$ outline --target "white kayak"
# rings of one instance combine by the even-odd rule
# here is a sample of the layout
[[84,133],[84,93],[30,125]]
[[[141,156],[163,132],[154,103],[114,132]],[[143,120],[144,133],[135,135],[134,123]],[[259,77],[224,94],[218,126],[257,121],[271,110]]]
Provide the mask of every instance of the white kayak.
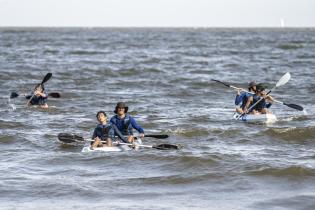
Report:
[[257,115],[247,114],[240,117],[238,113],[235,113],[233,117],[234,119],[246,122],[251,122],[256,123],[254,122],[267,123],[273,123],[277,121],[277,117],[273,114],[261,114]]
[[83,147],[82,152],[120,152],[132,150],[132,148],[126,145],[121,145],[109,147],[108,146],[100,147],[99,147],[92,149],[90,145],[87,145]]
[[[126,151],[133,150],[130,146],[121,144],[119,145],[115,145],[111,147],[106,146],[100,147],[99,147],[92,149],[90,144],[87,144],[82,148],[82,152],[122,152]],[[141,145],[142,143],[141,139],[137,139],[136,142],[137,144]],[[134,149],[134,150],[139,150],[139,147],[136,146]]]

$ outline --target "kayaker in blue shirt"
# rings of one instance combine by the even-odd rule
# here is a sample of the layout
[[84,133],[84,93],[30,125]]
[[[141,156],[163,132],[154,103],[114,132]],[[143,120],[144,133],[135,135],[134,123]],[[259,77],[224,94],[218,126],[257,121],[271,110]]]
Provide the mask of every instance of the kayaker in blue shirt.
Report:
[[[266,114],[271,113],[268,109],[271,105],[273,101],[273,99],[270,95],[266,95],[265,88],[263,84],[258,84],[256,87],[256,89],[255,94],[249,97],[245,107],[244,110],[244,112],[248,112],[251,114]],[[263,98],[261,101],[250,110],[247,110],[258,101],[261,99],[262,98]]]
[[[114,139],[114,129],[113,129],[111,124],[107,124],[107,116],[105,112],[103,111],[99,111],[98,113],[97,111],[96,117],[99,123],[95,129],[94,130],[93,134],[92,139],[95,140],[92,144],[92,149],[98,147],[108,146],[112,146],[112,139]],[[103,144],[102,141],[106,141],[106,144]]]
[[27,99],[31,99],[31,101],[27,104],[30,105],[37,105],[41,107],[42,108],[48,108],[47,101],[48,96],[45,91],[44,85],[42,84],[37,84],[34,90],[31,94],[26,96]]
[[134,118],[127,114],[128,110],[128,106],[126,106],[126,104],[122,102],[118,102],[116,106],[114,111],[116,115],[113,116],[110,121],[117,129],[113,129],[115,130],[115,135],[122,135],[120,134],[127,136],[127,139],[123,138],[121,140],[127,143],[134,143],[133,128],[137,130],[140,134],[140,138],[144,138],[144,132],[143,128],[139,125],[137,123]]
[[[244,92],[246,91],[244,89],[240,89],[236,90],[238,91],[236,96],[235,98],[236,112],[240,114],[243,114],[244,112],[244,108],[246,104],[249,97],[255,94],[256,89],[256,85],[257,85],[255,81],[253,81],[249,83],[248,88],[248,92]],[[247,93],[250,92],[252,93]]]

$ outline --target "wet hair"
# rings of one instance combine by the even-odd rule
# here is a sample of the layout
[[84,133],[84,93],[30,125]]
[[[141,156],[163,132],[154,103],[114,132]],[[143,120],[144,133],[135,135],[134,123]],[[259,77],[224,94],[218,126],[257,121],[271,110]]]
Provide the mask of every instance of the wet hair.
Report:
[[259,92],[261,92],[265,90],[265,86],[261,83],[256,86],[256,90],[257,94]]
[[105,117],[107,117],[106,113],[104,112],[106,111],[98,111],[96,115],[97,120],[99,116],[99,114],[103,113],[101,114],[104,114]]
[[44,92],[45,88],[43,84],[37,84],[34,89],[35,90],[39,87],[43,88],[42,89],[42,92]]
[[250,92],[251,88],[252,90],[254,86],[258,86],[257,85],[256,81],[253,81],[249,83],[248,85],[248,89]]
[[252,87],[248,87],[248,91],[249,91],[253,90],[254,92],[253,85]]

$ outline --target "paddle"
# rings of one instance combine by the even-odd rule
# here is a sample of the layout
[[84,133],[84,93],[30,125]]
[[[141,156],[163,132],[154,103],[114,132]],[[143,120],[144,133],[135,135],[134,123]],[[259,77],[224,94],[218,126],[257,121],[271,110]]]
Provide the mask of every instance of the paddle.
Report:
[[240,89],[242,88],[238,88],[229,84],[223,82],[218,80],[212,79],[211,80],[222,84],[230,88],[236,89]]
[[[60,133],[58,134],[58,138],[61,142],[62,141],[66,143],[81,142],[83,142],[86,140],[84,138],[75,134],[64,133]],[[149,137],[163,139],[170,137],[167,135],[157,135],[153,134],[151,135],[145,135],[145,137]]]
[[61,96],[61,94],[57,92],[52,92],[48,94],[49,97],[56,98],[60,98]]
[[160,139],[165,139],[169,137],[168,135],[164,134],[158,135],[160,134],[149,134],[151,135],[146,135],[143,137],[148,137]]
[[[152,148],[160,150],[175,150],[180,149],[183,147],[180,145],[167,144],[151,145],[147,145],[137,144],[136,146],[150,148]],[[132,143],[118,143],[118,145],[125,145],[134,146]]]
[[[52,76],[52,73],[47,73],[43,79],[41,83],[41,85],[42,85],[48,81]],[[30,105],[30,103],[32,99],[35,95],[36,94],[33,94],[29,101],[28,100],[27,105]]]
[[11,92],[10,97],[10,99],[15,98],[19,96],[19,94],[15,92]]
[[66,143],[84,142],[85,142],[85,139],[83,137],[73,134],[63,133],[59,133],[58,135],[58,139],[63,142]]
[[301,111],[305,110],[304,109],[302,106],[295,104],[288,104],[284,102],[279,101],[274,99],[273,101],[278,102],[276,103],[282,104],[291,108]]
[[[75,134],[61,133],[58,134],[58,139],[63,142],[66,143],[82,143],[86,141],[93,141],[95,140],[85,139],[82,137]],[[137,146],[149,148],[153,148],[161,150],[165,150],[178,149],[183,148],[179,145],[167,144],[160,144],[158,145],[137,145]],[[125,145],[134,146],[133,144],[129,143],[119,143],[117,144]],[[105,143],[107,141],[102,141],[103,144],[103,142]]]
[[[275,102],[289,107],[300,111],[303,111],[304,108],[302,106],[295,104],[287,104],[287,103],[276,100],[272,100]],[[240,91],[248,93],[253,94],[253,93],[246,91],[244,89],[233,86],[218,80],[212,79],[211,80],[222,84],[230,88],[232,88],[238,90],[242,90]]]
[[[285,73],[287,74],[284,74],[276,84],[275,87],[268,91],[269,92],[265,95],[268,95],[274,90],[278,87],[279,87],[284,85],[290,80],[291,76],[289,72]],[[261,101],[265,98],[261,97],[258,101],[251,106],[246,113],[244,113],[238,116],[237,119],[238,119],[247,114]]]
[[[48,96],[54,98],[60,98],[61,96],[61,94],[57,92],[51,92],[53,93],[49,93]],[[15,92],[11,92],[10,99],[15,98],[16,98],[20,95],[19,94]],[[32,97],[30,96],[26,96],[26,99],[30,99]]]

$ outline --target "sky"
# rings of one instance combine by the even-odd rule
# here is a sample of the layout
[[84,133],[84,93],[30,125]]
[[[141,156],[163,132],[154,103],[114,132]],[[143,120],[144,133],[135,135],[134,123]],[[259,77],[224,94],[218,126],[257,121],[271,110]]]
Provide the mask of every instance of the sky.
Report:
[[315,0],[0,0],[0,26],[43,26],[56,27],[60,26],[91,27],[279,27],[282,25],[286,27],[315,27]]

